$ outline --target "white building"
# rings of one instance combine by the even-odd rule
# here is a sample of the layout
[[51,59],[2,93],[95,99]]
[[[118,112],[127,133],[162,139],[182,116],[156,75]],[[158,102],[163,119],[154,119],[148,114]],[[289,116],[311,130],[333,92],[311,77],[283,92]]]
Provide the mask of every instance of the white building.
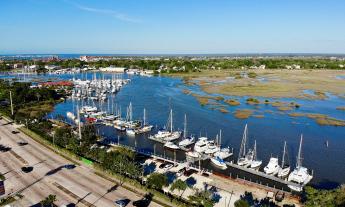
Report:
[[124,73],[126,70],[126,68],[122,67],[115,67],[109,66],[111,67],[100,68],[100,71],[105,72],[111,72],[120,73]]

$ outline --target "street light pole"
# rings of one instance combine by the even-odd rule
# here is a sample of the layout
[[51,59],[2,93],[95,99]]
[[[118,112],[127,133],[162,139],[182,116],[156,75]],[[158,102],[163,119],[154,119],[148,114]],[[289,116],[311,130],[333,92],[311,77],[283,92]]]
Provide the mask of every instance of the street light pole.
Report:
[[12,118],[14,114],[13,107],[12,94],[12,93],[10,90],[10,100],[11,108],[11,112]]

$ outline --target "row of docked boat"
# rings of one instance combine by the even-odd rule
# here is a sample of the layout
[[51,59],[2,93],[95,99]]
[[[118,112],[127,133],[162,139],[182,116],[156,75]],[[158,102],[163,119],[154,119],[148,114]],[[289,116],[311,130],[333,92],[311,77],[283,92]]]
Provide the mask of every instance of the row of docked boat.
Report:
[[112,94],[118,92],[121,88],[123,86],[130,82],[130,79],[123,79],[122,77],[118,77],[118,75],[114,74],[111,79],[105,79],[104,76],[101,79],[97,78],[96,74],[95,73],[93,79],[89,80],[87,77],[83,80],[81,79],[77,79],[73,78],[72,80],[74,85],[74,87],[72,91],[72,98],[81,99],[87,99],[99,101],[105,101],[107,98],[107,94]]
[[[302,151],[303,135],[301,135],[300,140],[298,153],[297,158],[296,166],[294,170],[290,173],[291,167],[289,162],[287,148],[287,144],[285,140],[284,145],[281,164],[278,158],[279,157],[271,157],[268,163],[264,168],[264,173],[269,175],[276,176],[282,179],[287,179],[287,181],[297,184],[298,185],[289,185],[287,186],[296,191],[302,191],[304,185],[310,182],[313,177],[312,173],[310,173],[308,169],[302,166]],[[247,167],[258,171],[262,164],[262,160],[258,160],[257,155],[256,142],[255,140],[253,149],[246,150],[246,146],[248,141],[248,128],[246,124],[244,131],[242,139],[241,146],[237,162],[239,166]]]

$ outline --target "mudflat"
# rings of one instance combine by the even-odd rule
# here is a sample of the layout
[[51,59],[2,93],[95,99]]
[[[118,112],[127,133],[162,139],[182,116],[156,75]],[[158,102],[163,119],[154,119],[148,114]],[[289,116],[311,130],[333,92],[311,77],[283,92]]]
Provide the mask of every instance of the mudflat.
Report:
[[276,69],[259,69],[254,70],[208,70],[197,72],[182,74],[173,74],[173,76],[183,77],[185,84],[196,84],[200,86],[203,91],[212,94],[220,94],[234,96],[251,96],[277,98],[284,98],[282,97],[293,98],[320,99],[326,98],[325,93],[331,93],[338,96],[345,96],[345,70],[298,70]]

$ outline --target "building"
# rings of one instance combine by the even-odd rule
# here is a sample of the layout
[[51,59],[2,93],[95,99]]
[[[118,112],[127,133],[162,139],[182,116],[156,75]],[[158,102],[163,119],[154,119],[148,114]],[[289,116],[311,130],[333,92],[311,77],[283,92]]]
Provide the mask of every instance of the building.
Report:
[[67,87],[71,87],[73,86],[73,82],[69,81],[58,81],[54,82],[47,82],[41,83],[40,82],[39,87],[62,87],[60,88]]
[[100,71],[105,72],[111,72],[120,73],[124,73],[126,70],[126,68],[122,67],[113,67],[112,66],[108,67],[100,68]]
[[25,66],[21,63],[17,63],[13,64],[13,66],[14,69],[20,68],[23,68]]

